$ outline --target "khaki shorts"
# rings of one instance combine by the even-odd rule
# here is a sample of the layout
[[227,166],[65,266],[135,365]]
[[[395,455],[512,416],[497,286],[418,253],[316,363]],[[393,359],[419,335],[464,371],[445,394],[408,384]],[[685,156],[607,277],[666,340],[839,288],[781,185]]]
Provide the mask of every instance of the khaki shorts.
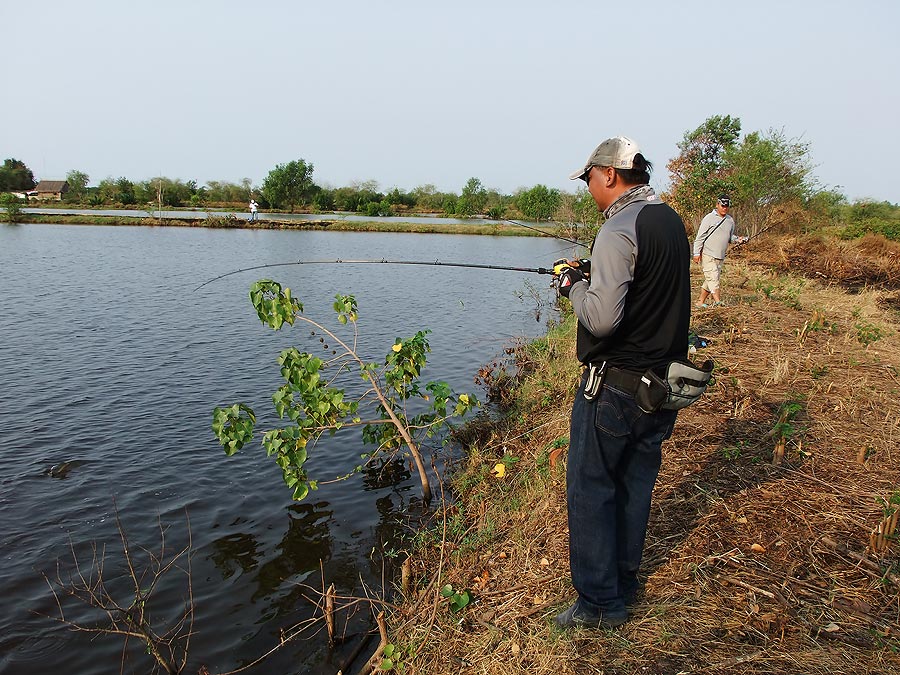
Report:
[[723,260],[711,257],[704,253],[701,258],[703,275],[705,280],[701,288],[710,293],[714,293],[719,290],[720,284],[720,278]]

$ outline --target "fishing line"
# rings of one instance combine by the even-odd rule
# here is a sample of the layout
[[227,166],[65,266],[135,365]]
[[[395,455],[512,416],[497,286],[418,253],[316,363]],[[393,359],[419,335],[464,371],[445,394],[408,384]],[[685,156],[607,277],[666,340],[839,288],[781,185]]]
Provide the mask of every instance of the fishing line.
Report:
[[[549,252],[549,256],[555,256],[561,253],[566,253],[568,254],[571,250],[571,257],[577,257],[577,251],[568,247],[559,248]],[[587,248],[581,245],[580,245],[581,248]]]

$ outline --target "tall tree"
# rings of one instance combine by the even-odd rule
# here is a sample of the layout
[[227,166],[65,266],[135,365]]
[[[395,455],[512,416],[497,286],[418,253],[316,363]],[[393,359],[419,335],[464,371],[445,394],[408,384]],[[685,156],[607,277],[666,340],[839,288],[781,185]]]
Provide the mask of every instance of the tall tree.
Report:
[[121,177],[115,181],[116,193],[116,200],[123,205],[128,205],[135,204],[137,200],[135,195],[134,184],[128,179],[124,177]]
[[81,202],[85,197],[87,186],[89,181],[89,177],[86,173],[73,169],[68,172],[66,178],[69,188],[69,190],[65,197],[66,201]]
[[560,191],[556,189],[551,189],[546,186],[539,184],[530,189],[521,191],[516,197],[515,204],[525,217],[535,221],[550,220],[561,203]]
[[118,190],[115,179],[108,177],[101,180],[97,189],[97,194],[102,204],[103,203],[108,204],[116,202],[118,197]]
[[686,132],[682,141],[678,146],[680,153],[668,163],[671,187],[668,196],[668,201],[689,224],[697,225],[704,214],[712,208],[718,195],[729,191],[732,186],[729,180],[729,173],[725,158],[726,152],[735,146],[741,131],[740,118],[717,115],[709,118],[693,131]]
[[772,223],[778,208],[790,202],[806,200],[812,194],[811,165],[808,143],[795,139],[786,138],[783,131],[771,129],[764,133],[756,132],[748,134],[740,145],[735,145],[725,150],[724,159],[730,173],[731,195],[737,221],[744,231],[752,236]]
[[276,208],[282,208],[287,205],[292,213],[296,204],[301,204],[311,191],[313,185],[312,178],[314,168],[312,163],[307,164],[304,159],[300,159],[279,165],[270,171],[263,184],[262,191],[267,201]]
[[456,204],[456,214],[463,216],[468,216],[483,213],[484,208],[487,200],[487,192],[479,178],[472,177],[467,182],[463,189],[459,199]]
[[12,158],[7,158],[0,169],[0,191],[29,190],[35,188],[35,181],[32,171],[20,160]]
[[594,239],[601,223],[602,215],[588,189],[581,187],[576,190],[574,195],[567,193],[561,193],[559,206],[552,216],[562,227],[561,236],[578,240],[584,242],[589,246]]

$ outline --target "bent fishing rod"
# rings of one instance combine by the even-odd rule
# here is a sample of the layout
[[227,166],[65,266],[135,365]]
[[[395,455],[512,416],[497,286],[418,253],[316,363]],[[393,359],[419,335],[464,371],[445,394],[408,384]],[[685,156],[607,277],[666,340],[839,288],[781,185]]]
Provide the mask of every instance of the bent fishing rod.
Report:
[[223,278],[236,274],[254,270],[275,267],[293,265],[324,264],[380,264],[403,265],[422,265],[456,267],[510,271],[554,275],[554,268],[547,268],[543,267],[533,268],[468,263],[433,261],[391,260],[384,259],[358,260],[348,260],[338,259],[336,260],[302,260],[290,262],[264,264],[236,270],[220,275],[205,282],[194,289],[194,291]]
[[538,228],[510,219],[502,219],[503,221],[528,229],[532,230],[546,236],[561,240],[578,246],[587,247],[585,243],[572,239],[552,234]]

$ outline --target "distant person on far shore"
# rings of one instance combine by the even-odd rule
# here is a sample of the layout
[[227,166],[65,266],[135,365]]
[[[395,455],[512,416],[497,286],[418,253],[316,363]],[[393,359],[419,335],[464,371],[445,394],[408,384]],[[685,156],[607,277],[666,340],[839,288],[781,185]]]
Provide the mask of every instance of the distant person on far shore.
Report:
[[[713,210],[702,219],[693,246],[693,261],[702,264],[704,280],[696,307],[701,308],[722,304],[720,292],[720,276],[727,249],[730,243],[742,243],[747,241],[749,237],[739,237],[734,234],[735,221],[729,213],[730,205],[730,198],[724,194],[719,197]],[[707,303],[711,295],[712,303]]]
[[251,198],[249,205],[250,214],[249,221],[256,221],[258,216],[258,204],[255,200]]

